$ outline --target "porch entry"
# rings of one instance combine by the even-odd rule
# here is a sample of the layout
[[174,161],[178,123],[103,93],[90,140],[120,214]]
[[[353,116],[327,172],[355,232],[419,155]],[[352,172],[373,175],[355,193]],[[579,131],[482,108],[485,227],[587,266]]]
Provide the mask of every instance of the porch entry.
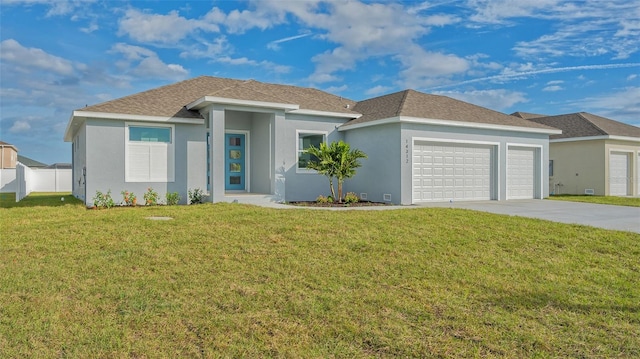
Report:
[[246,138],[245,134],[229,133],[225,133],[225,190],[246,190]]

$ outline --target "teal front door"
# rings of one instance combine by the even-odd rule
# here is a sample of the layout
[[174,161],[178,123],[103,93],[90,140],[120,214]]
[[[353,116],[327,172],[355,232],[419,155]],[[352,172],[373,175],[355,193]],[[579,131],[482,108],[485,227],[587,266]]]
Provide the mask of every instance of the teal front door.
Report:
[[245,179],[246,168],[245,153],[246,146],[245,143],[245,134],[235,134],[227,133],[225,136],[225,190],[246,190]]

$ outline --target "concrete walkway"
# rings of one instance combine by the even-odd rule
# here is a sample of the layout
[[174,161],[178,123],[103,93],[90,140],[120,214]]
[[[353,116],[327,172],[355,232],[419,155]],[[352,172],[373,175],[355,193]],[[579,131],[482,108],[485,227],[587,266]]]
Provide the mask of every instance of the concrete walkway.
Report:
[[585,225],[607,229],[640,233],[640,207],[630,207],[552,200],[510,200],[508,201],[487,201],[423,203],[418,205],[406,206],[388,206],[333,208],[299,207],[271,202],[258,204],[266,207],[288,209],[343,210],[387,210],[431,207],[458,208],[482,211],[492,213],[542,219],[563,223]]
[[640,233],[640,207],[630,207],[552,200],[511,200],[507,201],[487,201],[469,202],[437,203],[420,204],[419,207],[435,207],[460,208],[509,215],[543,219],[563,223],[587,225],[607,229],[627,231]]

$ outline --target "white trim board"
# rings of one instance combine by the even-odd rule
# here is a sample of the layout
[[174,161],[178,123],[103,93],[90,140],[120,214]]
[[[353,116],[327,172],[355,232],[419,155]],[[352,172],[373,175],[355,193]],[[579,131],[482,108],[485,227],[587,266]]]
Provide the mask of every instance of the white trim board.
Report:
[[549,134],[561,134],[562,130],[552,129],[544,129],[493,124],[459,121],[421,118],[401,116],[371,121],[359,123],[351,125],[347,124],[343,125],[338,128],[339,131],[345,131],[354,129],[392,123],[411,123],[433,125],[470,128],[500,130],[504,131]]

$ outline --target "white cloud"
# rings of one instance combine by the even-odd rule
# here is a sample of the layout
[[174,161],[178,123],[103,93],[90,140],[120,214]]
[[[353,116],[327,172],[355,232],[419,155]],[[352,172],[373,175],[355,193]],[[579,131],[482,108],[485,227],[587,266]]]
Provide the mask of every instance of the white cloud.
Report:
[[560,86],[554,85],[550,86],[547,86],[542,89],[542,91],[549,92],[555,92],[559,91],[564,90],[564,88]]
[[477,12],[469,18],[471,20],[480,23],[505,23],[509,18],[522,17],[531,17],[537,14],[543,14],[556,7],[560,1],[558,0],[538,0],[534,1],[526,0],[470,0],[467,5]]
[[260,62],[246,58],[247,57],[237,58],[233,58],[226,56],[215,59],[214,61],[227,64],[234,65],[238,65],[259,66],[270,70],[276,73],[287,73],[292,69],[288,66],[280,65],[267,61],[260,61]]
[[47,53],[41,49],[37,48],[28,48],[23,46],[13,38],[0,42],[0,59],[15,66],[19,70],[27,72],[37,70],[50,71],[60,75],[71,75],[74,71],[74,67],[71,61]]
[[27,121],[17,120],[16,120],[11,127],[10,129],[9,127],[9,132],[14,133],[18,133],[27,132],[31,130],[31,126],[30,125]]
[[282,13],[273,12],[258,6],[254,11],[250,10],[233,10],[226,15],[222,22],[227,29],[229,33],[241,34],[250,29],[255,28],[262,30],[264,30],[278,24],[285,22],[285,15]]
[[534,75],[584,70],[595,70],[616,69],[623,68],[640,67],[640,63],[619,63],[617,64],[585,65],[580,66],[558,67],[546,68],[521,72],[510,69],[511,68],[504,69],[502,74],[473,79],[454,83],[431,87],[435,89],[458,86],[474,83],[489,81],[505,81],[530,77]]
[[92,21],[87,27],[83,27],[79,30],[85,33],[91,33],[99,29],[99,27],[96,21]]
[[[418,50],[418,40],[430,31],[430,26],[442,26],[458,22],[457,17],[441,14],[423,16],[419,14],[425,7],[421,6],[409,8],[397,3],[367,3],[355,1],[340,2],[316,1],[298,2],[260,1],[253,3],[265,13],[271,11],[280,14],[291,14],[301,25],[314,30],[315,37],[336,44],[336,47],[314,56],[311,60],[316,64],[315,71],[307,79],[313,83],[321,83],[339,80],[338,72],[351,70],[355,68],[358,62],[375,57],[382,58],[390,56],[398,60],[407,72],[417,71],[416,77],[430,77],[428,71],[433,71],[433,76],[437,77],[455,73],[468,67],[465,60],[454,55],[427,51],[423,49],[421,54],[427,54],[426,62],[412,57]],[[447,60],[448,64],[440,64],[437,60]]]
[[162,61],[154,51],[142,47],[120,43],[116,43],[111,50],[112,53],[119,53],[124,56],[124,60],[117,63],[120,68],[130,74],[139,77],[146,78],[163,79],[180,80],[188,76],[188,71],[182,66],[178,64],[167,64]]
[[202,39],[198,39],[194,44],[187,47],[180,53],[180,58],[210,58],[214,59],[223,54],[227,55],[233,52],[233,51],[225,36],[219,36],[212,42],[206,41]]
[[434,93],[454,98],[491,109],[499,111],[509,108],[518,103],[523,103],[528,101],[524,93],[516,91],[512,91],[504,89],[495,89],[493,90],[479,90],[463,92],[451,91],[439,91]]
[[549,81],[548,80],[547,85],[557,85],[562,84],[565,82],[562,80],[551,80],[553,81]]
[[378,85],[376,86],[371,88],[365,91],[365,94],[369,96],[376,96],[387,92],[393,89],[393,87],[387,86]]
[[427,86],[431,86],[436,83],[441,83],[443,79],[451,75],[461,73],[469,69],[469,62],[455,55],[439,53],[428,52],[417,46],[412,46],[407,53],[395,56],[402,64],[404,68],[400,73],[404,87],[413,88],[422,88]]
[[528,58],[558,57],[563,56],[586,57],[608,55],[613,59],[627,59],[640,50],[640,7],[637,2],[624,0],[595,1],[531,0],[469,0],[466,5],[475,13],[469,17],[469,26],[479,28],[487,24],[511,25],[517,23],[521,23],[523,18],[555,21],[551,32],[546,32],[537,39],[518,42],[513,49],[517,55]]
[[630,75],[625,79],[628,81],[632,81],[636,79],[638,75],[636,74],[632,74]]
[[628,87],[613,93],[609,92],[600,96],[592,96],[575,102],[571,105],[582,110],[613,119],[629,123],[638,123],[640,118],[640,87]]
[[209,32],[218,32],[220,27],[209,19],[217,19],[218,9],[214,8],[211,12],[204,16],[206,20],[198,19],[188,19],[179,15],[178,11],[172,11],[165,15],[145,13],[135,9],[130,9],[125,12],[125,16],[119,21],[119,35],[127,35],[136,41],[152,43],[167,44],[174,44],[200,29]]
[[50,6],[46,14],[47,17],[67,15],[73,12],[78,8],[83,6],[83,5],[95,2],[95,0],[57,0],[53,1],[49,0],[1,0],[3,6],[14,5],[24,5],[29,6],[39,4]]
[[288,37],[272,41],[267,44],[267,48],[273,50],[279,50],[280,48],[279,44],[306,37],[312,35],[311,33],[305,33],[307,34],[302,34]]
[[455,24],[460,22],[462,20],[461,19],[455,16],[450,15],[446,14],[436,14],[438,15],[433,15],[426,17],[425,22],[427,25],[434,26],[442,26]]
[[348,85],[344,84],[340,86],[332,86],[325,89],[325,91],[331,93],[336,94],[344,91],[348,89]]

